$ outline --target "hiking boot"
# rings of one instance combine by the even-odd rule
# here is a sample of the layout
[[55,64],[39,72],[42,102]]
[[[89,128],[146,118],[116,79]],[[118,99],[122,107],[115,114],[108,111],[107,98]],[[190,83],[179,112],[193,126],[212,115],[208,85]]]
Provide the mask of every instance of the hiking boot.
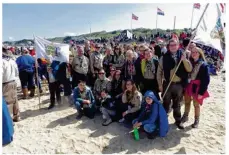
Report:
[[181,119],[181,123],[184,123],[188,121],[189,119],[187,114],[184,114]]
[[30,97],[34,97],[35,91],[35,89],[31,89],[30,92],[30,96],[29,94]]
[[83,117],[83,113],[79,113],[76,117],[77,120],[81,119]]
[[27,99],[28,97],[28,89],[27,88],[23,88],[22,90],[23,94],[23,99]]
[[18,115],[13,117],[13,122],[19,122],[21,120],[19,116]]
[[183,130],[184,128],[184,127],[183,123],[179,122],[175,122],[175,123],[178,128],[179,129]]
[[111,119],[107,119],[106,121],[102,123],[103,126],[107,126],[112,123],[112,120]]
[[197,118],[199,117],[195,118],[195,120],[193,124],[192,123],[192,128],[198,128],[199,122],[199,118]]

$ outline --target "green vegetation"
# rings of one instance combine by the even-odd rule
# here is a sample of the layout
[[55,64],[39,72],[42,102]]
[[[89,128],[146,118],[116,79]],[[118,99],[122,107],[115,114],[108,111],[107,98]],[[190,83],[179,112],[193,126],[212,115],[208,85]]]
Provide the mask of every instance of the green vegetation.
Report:
[[[60,43],[67,42],[72,39],[91,39],[102,38],[109,39],[119,35],[123,30],[116,30],[114,31],[108,32],[104,31],[98,32],[94,32],[90,34],[84,34],[77,36],[72,36],[60,37],[50,38],[47,40],[53,41],[51,42],[56,42]],[[151,34],[156,34],[157,30],[160,33],[167,33],[171,31],[172,32],[176,32],[178,35],[183,31],[188,29],[178,29],[172,30],[166,29],[168,30],[157,29],[159,30],[154,29],[138,28],[137,29],[133,29],[133,34],[137,36],[137,37],[142,36],[150,37]],[[8,42],[10,41],[3,42],[3,44],[16,45],[29,45],[31,42],[33,45],[34,41],[32,40],[26,39],[22,39],[24,40],[21,40],[13,42]],[[131,31],[130,29],[129,31]]]

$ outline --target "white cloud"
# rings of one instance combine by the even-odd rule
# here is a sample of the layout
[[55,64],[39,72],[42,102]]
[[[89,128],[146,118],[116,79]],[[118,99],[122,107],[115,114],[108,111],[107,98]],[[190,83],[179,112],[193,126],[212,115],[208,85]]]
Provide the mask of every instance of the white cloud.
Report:
[[15,40],[13,39],[15,38],[10,36],[8,39],[11,41]]
[[77,34],[73,32],[66,32],[65,31],[64,36],[76,36]]

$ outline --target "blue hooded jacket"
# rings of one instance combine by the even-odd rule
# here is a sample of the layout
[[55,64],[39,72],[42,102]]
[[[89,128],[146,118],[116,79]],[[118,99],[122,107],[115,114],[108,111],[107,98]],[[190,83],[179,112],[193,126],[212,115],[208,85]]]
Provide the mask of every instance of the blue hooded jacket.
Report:
[[[158,126],[159,132],[159,136],[161,137],[165,137],[168,132],[169,128],[169,125],[167,115],[165,110],[164,109],[163,105],[158,100],[152,91],[147,91],[144,96],[144,98],[148,97],[152,99],[153,101],[153,103],[151,107],[151,112],[152,112],[147,120],[141,121],[142,125],[148,124],[152,124],[156,123]],[[144,99],[144,103],[142,105],[141,112],[138,118],[136,119],[139,120],[145,113],[146,103]]]
[[3,96],[2,98],[2,145],[5,145],[11,143],[13,141],[13,137],[14,131],[12,119],[9,112],[8,107],[4,98]]

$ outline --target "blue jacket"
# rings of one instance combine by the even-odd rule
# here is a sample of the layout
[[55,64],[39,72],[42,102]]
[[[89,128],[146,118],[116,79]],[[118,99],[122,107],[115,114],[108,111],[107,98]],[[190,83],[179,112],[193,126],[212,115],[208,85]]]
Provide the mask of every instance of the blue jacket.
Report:
[[[81,104],[82,103],[84,99],[83,100],[80,96],[80,91],[78,87],[77,86],[74,90],[74,96],[73,94],[74,103],[79,102]],[[95,99],[90,88],[86,86],[86,96],[87,100],[90,100],[91,102],[90,106],[91,104],[91,106],[95,104]]]
[[19,57],[18,57],[16,61],[16,62],[18,66],[19,72],[22,71],[30,72],[34,72],[35,61],[33,57],[29,55],[23,55]]
[[[151,107],[151,113],[148,119],[141,121],[142,125],[149,124],[157,124],[159,128],[159,136],[161,137],[165,137],[169,129],[169,125],[167,115],[162,104],[160,103],[152,91],[147,91],[144,96],[144,98],[149,97],[153,100],[153,103]],[[142,105],[141,112],[137,120],[139,120],[144,116],[146,111],[145,112],[146,104],[147,104],[144,100],[144,103]]]
[[9,112],[8,107],[4,98],[3,96],[2,98],[2,145],[5,145],[11,143],[13,141],[13,137],[14,131],[12,119]]
[[58,72],[60,62],[55,60],[51,63],[52,72],[54,77],[56,78],[57,70]]

